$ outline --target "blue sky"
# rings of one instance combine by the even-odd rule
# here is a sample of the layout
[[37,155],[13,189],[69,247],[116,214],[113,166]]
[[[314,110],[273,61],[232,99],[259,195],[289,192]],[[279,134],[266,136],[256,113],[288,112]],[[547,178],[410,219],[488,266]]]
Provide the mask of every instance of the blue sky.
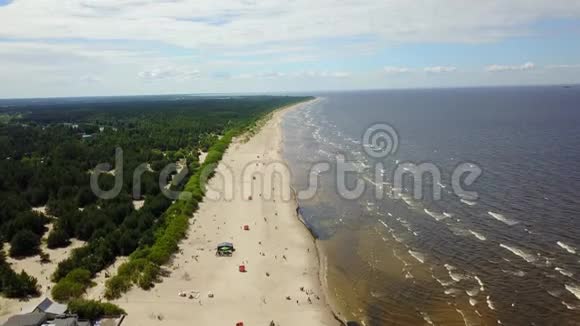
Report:
[[66,1],[0,0],[0,98],[22,97],[225,92],[273,92],[345,89],[484,86],[580,83],[580,2],[564,0],[513,0],[491,1],[427,0],[296,0],[290,1],[268,0],[72,0]]

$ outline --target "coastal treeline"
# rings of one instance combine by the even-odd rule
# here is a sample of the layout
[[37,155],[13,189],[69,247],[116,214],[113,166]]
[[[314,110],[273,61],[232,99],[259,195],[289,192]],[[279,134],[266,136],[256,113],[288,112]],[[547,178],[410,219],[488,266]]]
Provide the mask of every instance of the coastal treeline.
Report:
[[[43,240],[50,249],[68,246],[73,238],[87,242],[83,247],[73,250],[70,256],[59,264],[51,279],[58,283],[51,289],[55,300],[68,301],[81,297],[92,284],[91,279],[121,256],[130,256],[129,261],[120,268],[118,274],[107,281],[107,297],[114,298],[135,284],[143,288],[150,288],[160,275],[161,267],[175,251],[188,226],[188,220],[203,196],[202,181],[211,173],[213,164],[219,161],[232,138],[253,125],[261,117],[275,108],[306,100],[300,97],[262,97],[224,98],[167,98],[161,97],[102,99],[59,101],[14,102],[0,107],[0,114],[5,118],[0,126],[0,242],[9,244],[8,254],[16,258],[40,254],[42,260],[50,260],[50,256],[41,250]],[[0,262],[0,276],[3,285],[5,279],[19,279],[10,285],[19,289],[0,289],[6,296],[23,297],[38,293],[36,280],[23,272],[13,271],[2,255]],[[174,201],[163,194],[159,182],[162,169],[171,163],[176,164],[185,176],[181,182],[171,182],[172,174],[167,179],[171,190],[187,190],[193,195]],[[109,162],[111,169],[99,175],[98,184],[101,189],[110,190],[119,179],[122,185],[119,194],[111,199],[101,199],[91,190],[90,181],[96,165]],[[133,172],[143,167],[139,196],[134,196]],[[118,147],[123,150],[123,166],[115,166],[115,152]],[[209,152],[204,163],[199,162],[200,152]],[[50,224],[53,230],[46,234]]]

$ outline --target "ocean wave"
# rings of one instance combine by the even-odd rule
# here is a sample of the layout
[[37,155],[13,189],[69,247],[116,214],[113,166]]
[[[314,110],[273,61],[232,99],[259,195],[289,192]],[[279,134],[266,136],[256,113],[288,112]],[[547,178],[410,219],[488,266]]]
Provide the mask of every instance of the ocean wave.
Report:
[[394,257],[403,263],[404,267],[411,265],[401,257],[400,257],[395,249],[393,249],[392,252]]
[[385,222],[379,219],[378,221],[389,231],[389,234],[392,230],[392,228]]
[[401,195],[402,200],[410,207],[412,208],[417,206],[418,204],[413,201],[410,196]]
[[421,315],[424,321],[429,325],[435,325],[428,314],[425,312],[420,312]]
[[477,300],[473,298],[469,298],[469,302],[471,306],[475,306],[478,302]]
[[465,199],[461,199],[460,201],[465,204],[469,206],[475,206],[477,203],[473,201],[470,201]]
[[476,287],[470,290],[466,290],[466,294],[471,297],[477,296],[479,294],[480,290],[480,288]]
[[470,278],[466,275],[461,273],[455,272],[449,272],[449,274],[450,278],[454,280],[455,282],[459,282],[463,280],[469,279]]
[[432,217],[437,221],[440,221],[446,218],[447,218],[447,216],[430,211],[428,209],[424,209],[424,212],[428,215]]
[[559,246],[563,249],[572,254],[576,254],[576,248],[563,242],[559,241],[557,243],[558,247]]
[[459,309],[456,308],[456,311],[462,316],[464,323],[466,326],[470,326],[474,324],[470,322],[464,312]]
[[425,262],[425,258],[424,254],[421,253],[416,251],[410,250],[408,250],[408,253],[414,258],[421,263],[423,263]]
[[506,270],[502,269],[502,272],[506,273],[506,274],[515,276],[519,277],[523,277],[527,274],[525,272],[520,270],[514,271]]
[[369,178],[365,176],[363,176],[363,179],[374,186],[377,186],[378,184]]
[[494,304],[489,295],[488,297],[487,295],[486,300],[487,304],[490,310],[494,310],[496,309]]
[[456,296],[462,292],[461,290],[455,288],[452,288],[444,290],[444,293],[447,295]]
[[489,211],[488,214],[493,217],[493,218],[506,224],[510,226],[511,226],[515,225],[519,223],[519,221],[512,219],[508,218],[501,214]]
[[559,267],[555,267],[555,270],[559,272],[561,274],[568,277],[573,277],[574,273],[573,273],[569,271]]
[[477,282],[478,283],[480,287],[480,291],[485,291],[485,287],[483,282],[476,274],[474,277]]
[[552,290],[547,290],[547,293],[552,296],[558,298],[562,295],[563,291],[563,290],[558,289],[554,289]]
[[565,284],[565,288],[571,293],[576,296],[577,299],[580,300],[580,286],[575,284]]
[[444,281],[440,279],[433,276],[432,277],[443,287],[447,287],[455,283],[456,282],[452,280],[448,281]]
[[454,214],[446,212],[441,213],[446,217],[449,217],[450,218],[454,216]]
[[468,231],[479,240],[484,241],[486,240],[486,237],[483,235],[477,232],[470,229]]
[[391,234],[393,238],[396,242],[403,244],[404,243],[404,239],[400,238],[400,237],[393,233]]
[[528,263],[532,263],[536,262],[537,258],[537,257],[524,251],[521,249],[506,245],[502,243],[499,246],[509,251],[515,255],[523,259]]
[[576,310],[580,309],[580,306],[579,305],[575,305],[568,303],[564,301],[561,301],[561,302],[567,309],[572,310]]

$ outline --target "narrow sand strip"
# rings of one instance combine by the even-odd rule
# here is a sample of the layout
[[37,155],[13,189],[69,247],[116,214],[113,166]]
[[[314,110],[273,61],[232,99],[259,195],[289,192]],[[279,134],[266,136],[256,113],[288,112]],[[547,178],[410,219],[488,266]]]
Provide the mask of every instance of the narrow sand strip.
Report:
[[[273,166],[273,162],[282,162],[282,137],[281,122],[283,114],[295,106],[274,113],[272,117],[259,132],[246,143],[235,142],[231,145],[217,169],[217,175],[210,181],[209,188],[217,190],[232,189],[234,198],[214,200],[206,198],[192,220],[187,238],[181,242],[179,251],[168,270],[171,274],[149,291],[134,289],[116,302],[129,313],[123,325],[136,326],[161,325],[236,325],[237,321],[248,325],[270,325],[271,320],[280,325],[338,325],[326,303],[319,281],[317,252],[313,239],[296,214],[296,203],[286,196],[291,193],[289,173],[280,166]],[[273,183],[265,182],[265,186],[260,186],[260,178],[253,179],[252,172],[262,173],[270,168],[281,173],[282,177]],[[233,242],[236,250],[232,257],[216,257],[215,250],[217,244],[224,241]],[[248,186],[253,186],[252,199],[242,194]],[[243,273],[237,270],[242,263],[248,271]],[[243,225],[248,225],[250,230],[244,232]],[[231,173],[232,178],[223,178]]]

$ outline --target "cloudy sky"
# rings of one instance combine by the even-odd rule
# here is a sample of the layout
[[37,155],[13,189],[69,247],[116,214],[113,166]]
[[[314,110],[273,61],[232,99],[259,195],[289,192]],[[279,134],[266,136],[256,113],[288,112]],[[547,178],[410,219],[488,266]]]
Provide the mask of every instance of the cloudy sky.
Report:
[[23,97],[226,92],[268,92],[349,89],[475,86],[481,85],[580,84],[580,0],[233,0],[0,0],[0,98]]

